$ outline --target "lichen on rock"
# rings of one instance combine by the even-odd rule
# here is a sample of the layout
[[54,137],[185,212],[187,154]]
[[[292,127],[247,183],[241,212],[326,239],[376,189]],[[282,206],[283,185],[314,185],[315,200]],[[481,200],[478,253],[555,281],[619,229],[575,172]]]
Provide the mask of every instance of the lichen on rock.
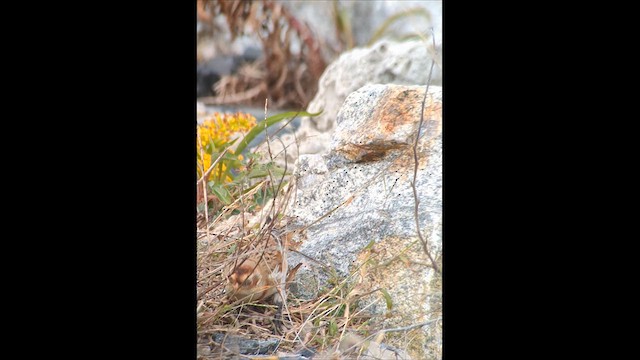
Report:
[[408,343],[406,334],[397,337],[392,332],[386,335],[391,344],[404,346],[420,358],[427,354],[438,354],[441,341],[441,276],[433,267],[417,234],[413,185],[418,195],[418,223],[429,253],[442,268],[442,87],[430,86],[422,113],[423,121],[417,148],[418,168],[415,180],[413,147],[421,115],[425,86],[365,85],[347,97],[337,117],[337,125],[332,137],[330,150],[324,155],[304,155],[299,158],[294,171],[296,194],[286,213],[292,227],[303,228],[297,252],[289,254],[291,263],[302,262],[305,266],[299,271],[294,292],[300,298],[312,299],[329,286],[330,275],[317,264],[331,268],[335,275],[348,279],[363,296],[360,302],[377,320],[381,328],[405,327],[425,322],[430,324],[412,330],[412,340]]

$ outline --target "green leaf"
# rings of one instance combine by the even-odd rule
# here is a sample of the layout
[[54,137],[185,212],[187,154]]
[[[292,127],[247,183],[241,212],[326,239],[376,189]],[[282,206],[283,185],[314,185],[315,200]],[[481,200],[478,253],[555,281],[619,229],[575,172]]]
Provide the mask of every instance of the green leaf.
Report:
[[240,187],[246,184],[246,172],[240,171],[233,177],[232,176],[232,181],[227,185],[232,186],[233,186],[239,191],[243,191],[245,190]]
[[221,184],[215,184],[212,186],[212,190],[218,199],[226,205],[228,205],[232,203],[231,195],[226,188]]
[[385,299],[386,305],[388,310],[391,310],[393,305],[392,302],[391,296],[389,294],[386,289],[382,288],[379,290],[382,292],[383,296]]
[[256,204],[263,205],[269,200],[273,198],[273,192],[271,188],[267,187],[256,193],[253,198]]
[[243,169],[241,169],[242,165],[243,165],[241,161],[238,159],[234,159],[232,160],[226,161],[227,167],[229,171],[232,171],[238,173],[240,172],[240,170],[247,172]]
[[221,313],[224,314],[228,312],[234,308],[230,305],[224,305],[222,309]]
[[272,116],[259,123],[250,130],[245,136],[239,144],[236,150],[236,154],[241,154],[249,143],[251,143],[256,136],[267,128],[275,124],[284,119],[289,118],[293,118],[299,116],[305,116],[312,117],[317,116],[323,112],[313,113],[309,113],[305,111],[291,111]]
[[237,166],[241,165],[241,161],[238,159],[238,155],[227,152],[223,157],[221,160],[223,162],[227,164],[237,164]]
[[337,329],[338,331],[337,325],[333,319],[332,319],[329,324],[328,332],[329,336],[335,336],[337,333]]
[[274,165],[268,167],[273,175],[278,178],[282,177],[285,173],[285,169],[276,165]]
[[248,177],[252,179],[257,178],[264,177],[268,175],[268,171],[262,167],[255,167],[251,169],[248,175]]
[[237,244],[235,243],[231,245],[227,252],[228,255],[234,254],[236,250],[237,246]]
[[208,154],[212,154],[215,150],[215,144],[214,146],[213,142],[210,142],[206,144],[204,148],[204,152],[206,152]]
[[234,177],[234,175],[231,170],[231,168],[228,164],[227,167],[227,169],[222,173],[221,178],[221,182],[224,182],[227,176],[228,177],[232,179],[231,181],[233,181]]
[[273,176],[279,179],[285,172],[284,168],[278,166],[273,163],[267,164],[257,164],[252,167],[248,173],[248,177],[252,179],[258,178],[265,177],[269,176],[269,172]]

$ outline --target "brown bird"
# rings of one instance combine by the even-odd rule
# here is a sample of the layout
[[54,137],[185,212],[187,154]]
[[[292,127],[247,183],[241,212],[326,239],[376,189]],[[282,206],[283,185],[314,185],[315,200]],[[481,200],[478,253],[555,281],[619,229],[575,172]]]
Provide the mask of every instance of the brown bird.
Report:
[[288,269],[286,262],[283,259],[282,253],[277,246],[270,241],[269,247],[263,249],[259,246],[251,252],[249,256],[231,265],[226,291],[228,297],[233,300],[239,300],[243,303],[258,302],[265,302],[269,300],[280,306],[283,302],[279,292],[279,286],[283,291],[288,283],[290,283],[301,264],[296,265],[295,267],[287,271],[285,276],[283,269]]
[[281,248],[270,242],[270,246],[265,249],[254,249],[247,257],[232,264],[226,288],[226,294],[232,300],[236,300],[242,303],[265,302],[271,302],[277,305],[277,310],[275,316],[275,330],[280,334],[282,323],[282,311],[286,295],[286,288],[293,278],[302,263],[298,264],[293,268],[285,272],[283,269],[289,269],[282,255]]

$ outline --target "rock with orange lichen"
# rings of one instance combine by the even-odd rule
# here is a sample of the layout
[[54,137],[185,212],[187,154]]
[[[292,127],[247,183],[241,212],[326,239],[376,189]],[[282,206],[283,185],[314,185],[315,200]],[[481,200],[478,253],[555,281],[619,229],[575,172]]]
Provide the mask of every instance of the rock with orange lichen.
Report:
[[[354,48],[342,54],[327,67],[319,80],[318,91],[307,107],[307,111],[313,113],[323,110],[321,114],[313,118],[302,117],[300,125],[293,134],[285,134],[281,136],[282,144],[275,142],[271,143],[273,153],[281,152],[283,146],[287,146],[286,159],[292,165],[302,154],[323,154],[330,150],[331,135],[337,130],[337,112],[346,110],[343,104],[348,96],[363,86],[371,84],[425,85],[429,82],[433,85],[442,85],[441,51],[440,44],[435,50],[430,41],[414,40],[399,42],[387,40],[382,40],[370,46]],[[429,69],[434,64],[432,75],[429,79]],[[282,165],[282,158],[275,159]]]
[[[308,257],[290,252],[291,263],[303,263],[292,292],[303,298],[314,298],[325,289],[332,288],[331,275],[348,279],[363,296],[359,303],[371,314],[377,316],[383,328],[405,327],[420,323],[429,324],[412,330],[411,336],[398,336],[394,341],[393,334],[389,334],[389,344],[408,350],[415,358],[439,358],[441,344],[442,316],[441,274],[433,268],[442,266],[442,87],[430,86],[425,99],[425,86],[381,85],[365,85],[347,97],[338,114],[328,153],[324,155],[303,155],[298,160],[294,171],[296,194],[286,213],[292,226],[305,229],[296,239],[299,243],[298,251]],[[413,184],[418,198],[418,224],[426,244],[417,236]],[[423,121],[416,149],[417,171],[414,179],[414,145],[421,116]],[[335,270],[334,274],[328,273],[318,263]]]

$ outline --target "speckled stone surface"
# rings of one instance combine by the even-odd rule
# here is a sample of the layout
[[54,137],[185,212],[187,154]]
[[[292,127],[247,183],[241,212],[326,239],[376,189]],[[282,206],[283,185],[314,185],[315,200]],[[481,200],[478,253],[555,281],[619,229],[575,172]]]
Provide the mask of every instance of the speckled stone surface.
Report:
[[[429,251],[441,266],[442,244],[442,87],[430,86],[425,103],[423,124],[417,148],[418,168],[415,180],[413,148],[426,86],[379,85],[365,85],[347,97],[337,117],[338,121],[328,153],[324,155],[302,155],[295,166],[296,196],[287,213],[295,227],[306,227],[297,240],[301,241],[298,251],[334,269],[340,278],[349,278],[357,284],[359,291],[374,293],[361,300],[371,313],[383,315],[385,327],[405,326],[434,319],[441,315],[441,277],[432,267],[416,232],[415,205],[412,183],[415,183],[419,201],[418,214],[420,229],[428,244]],[[330,288],[329,274],[307,258],[291,251],[289,264],[303,263],[292,291],[300,298],[313,298],[324,289]],[[423,330],[424,347],[413,350],[420,354],[437,354],[441,338],[437,322]],[[393,306],[390,310],[380,292],[380,287],[387,291]]]

